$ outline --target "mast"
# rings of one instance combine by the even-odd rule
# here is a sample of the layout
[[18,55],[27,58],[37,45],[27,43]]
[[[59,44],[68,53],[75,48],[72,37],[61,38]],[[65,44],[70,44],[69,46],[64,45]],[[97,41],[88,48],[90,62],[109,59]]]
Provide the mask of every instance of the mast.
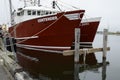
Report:
[[36,0],[34,0],[34,7],[36,4]]
[[24,7],[26,7],[26,0],[24,0]]
[[53,0],[52,4],[52,8],[55,9],[56,2],[54,1],[56,0]]
[[10,23],[12,26],[12,4],[11,0],[9,0],[9,4],[10,10]]
[[[10,26],[14,25],[14,22],[12,10],[12,2],[13,1],[9,0],[10,13],[10,23],[11,25]],[[11,48],[11,49],[15,57],[15,61],[17,62],[17,59],[14,47],[13,48],[14,44],[11,37],[9,35],[10,39],[9,37]],[[14,35],[16,38],[16,33],[15,29],[13,29],[14,31]]]
[[40,6],[40,0],[38,0],[38,6]]

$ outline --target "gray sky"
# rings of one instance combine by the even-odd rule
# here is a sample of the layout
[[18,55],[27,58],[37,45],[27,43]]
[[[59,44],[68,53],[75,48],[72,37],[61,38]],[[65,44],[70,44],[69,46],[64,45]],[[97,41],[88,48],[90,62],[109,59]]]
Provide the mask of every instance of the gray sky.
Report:
[[[81,9],[85,9],[86,10],[85,15],[87,17],[102,17],[101,22],[99,28],[99,30],[103,30],[105,28],[109,28],[110,31],[120,31],[120,8],[119,10],[120,4],[120,0],[57,0],[60,5],[63,3],[63,5],[67,4],[67,5],[69,4],[70,6],[74,6]],[[1,0],[0,3],[0,24],[7,23],[9,23],[9,7],[7,6],[8,4],[8,0]],[[19,1],[21,0],[12,0],[13,2],[13,8],[21,7],[23,4],[23,3]],[[52,2],[49,2],[53,0],[41,0],[41,4],[44,5],[51,5],[51,3]],[[64,8],[67,9],[69,8]]]

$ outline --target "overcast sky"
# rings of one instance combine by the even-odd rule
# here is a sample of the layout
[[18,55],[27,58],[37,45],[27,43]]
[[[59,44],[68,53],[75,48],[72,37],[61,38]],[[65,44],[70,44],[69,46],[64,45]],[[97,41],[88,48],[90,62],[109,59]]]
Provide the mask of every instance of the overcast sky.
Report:
[[[120,4],[120,0],[57,0],[60,4],[61,6],[63,2],[63,6],[64,4],[67,10],[68,9],[66,5],[74,6],[81,9],[85,9],[86,10],[85,15],[87,17],[102,17],[101,22],[99,28],[99,30],[103,30],[105,28],[109,28],[110,31],[120,31],[120,8],[119,10]],[[7,23],[9,23],[9,6],[7,6],[8,4],[8,0],[0,0],[0,24]],[[23,6],[23,3],[19,1],[23,1],[21,0],[12,0],[13,6],[13,8],[15,8]],[[41,4],[44,5],[51,5],[51,3],[52,2],[49,2],[53,0],[41,0]]]

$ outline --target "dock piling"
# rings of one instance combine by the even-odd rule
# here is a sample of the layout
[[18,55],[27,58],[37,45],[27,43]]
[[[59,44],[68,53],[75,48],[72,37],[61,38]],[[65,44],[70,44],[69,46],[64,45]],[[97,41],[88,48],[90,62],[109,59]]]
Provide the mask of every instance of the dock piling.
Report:
[[108,36],[107,37],[108,33],[108,29],[104,29],[103,36],[103,59],[106,59],[107,48],[107,44]]
[[83,59],[83,63],[86,64],[86,61],[87,49],[82,49],[84,50]]
[[80,38],[80,28],[75,28],[75,49],[74,60],[76,63],[79,62],[79,50],[80,44],[79,46]]

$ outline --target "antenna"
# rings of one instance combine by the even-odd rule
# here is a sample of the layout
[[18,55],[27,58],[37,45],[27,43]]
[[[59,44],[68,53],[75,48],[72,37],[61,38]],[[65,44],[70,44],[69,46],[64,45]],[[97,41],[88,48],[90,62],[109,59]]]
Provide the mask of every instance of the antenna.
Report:
[[34,0],[34,7],[36,4],[36,0]]
[[24,0],[24,7],[26,7],[26,0]]
[[52,8],[55,9],[56,2],[54,1],[56,0],[54,0],[52,4]]
[[57,4],[55,0],[53,0],[52,7],[54,10],[56,5],[57,7],[60,11],[62,11],[58,5]]
[[38,0],[38,6],[42,6],[40,4],[40,0]]

